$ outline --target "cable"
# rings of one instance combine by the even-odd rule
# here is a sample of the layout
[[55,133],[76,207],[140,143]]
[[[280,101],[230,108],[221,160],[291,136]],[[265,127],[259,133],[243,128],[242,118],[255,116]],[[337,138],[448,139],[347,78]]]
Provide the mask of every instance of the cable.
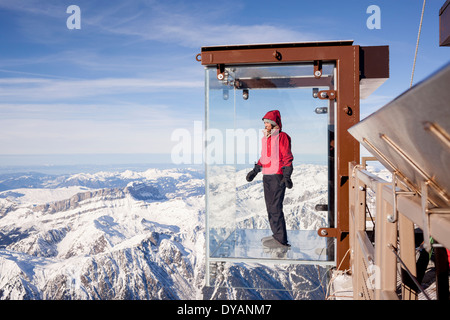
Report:
[[[344,256],[338,266],[336,272],[339,272],[340,274],[344,274],[349,271],[351,270],[349,269],[343,270],[339,270],[348,253],[350,252],[350,247],[346,252]],[[333,275],[329,282],[327,286],[326,294],[325,296],[325,300],[328,300],[329,294],[329,290],[331,285],[335,278]]]
[[[341,261],[337,269],[338,270],[339,270],[342,264],[350,250],[350,247],[346,252],[344,256],[341,260]],[[348,270],[343,270],[346,271]]]
[[431,300],[431,299],[425,291],[421,285],[417,280],[416,278],[410,271],[406,265],[402,260],[397,252],[396,248],[391,244],[389,242],[388,246],[394,254],[400,263],[411,279],[418,288],[423,294],[426,298],[427,300]]
[[416,45],[415,54],[414,59],[412,72],[411,76],[410,89],[412,86],[415,69],[415,67],[417,55],[419,44],[420,37],[422,25],[424,13],[425,6],[426,0],[423,1],[423,6],[421,16],[419,27],[419,30]]

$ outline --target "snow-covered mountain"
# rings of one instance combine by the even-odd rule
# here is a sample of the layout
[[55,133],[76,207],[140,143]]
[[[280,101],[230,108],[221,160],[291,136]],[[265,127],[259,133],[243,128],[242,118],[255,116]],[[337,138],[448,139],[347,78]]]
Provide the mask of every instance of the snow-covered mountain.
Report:
[[[48,175],[33,173],[0,175],[0,299],[254,299],[268,298],[279,299],[323,299],[325,292],[325,269],[314,266],[273,266],[240,264],[223,264],[221,285],[261,287],[261,281],[267,281],[264,286],[281,290],[248,290],[205,287],[205,215],[204,172],[193,169],[150,169],[146,171],[100,172],[94,174]],[[294,188],[286,192],[285,211],[288,228],[316,229],[325,223],[325,216],[314,211],[314,205],[327,201],[323,188],[327,183],[326,167],[315,165],[298,165],[293,172]],[[251,212],[265,212],[264,207],[254,211],[250,210],[257,199],[263,197],[261,177],[249,184],[245,180],[246,169],[238,173],[239,206],[242,216],[241,223],[255,227],[268,227],[265,214],[258,215]]]

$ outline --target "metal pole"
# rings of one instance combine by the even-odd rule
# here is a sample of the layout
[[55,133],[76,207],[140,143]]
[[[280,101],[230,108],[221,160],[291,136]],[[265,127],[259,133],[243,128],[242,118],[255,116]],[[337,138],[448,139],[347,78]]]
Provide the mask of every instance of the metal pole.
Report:
[[399,256],[396,250],[393,245],[389,243],[388,246],[395,255],[397,259],[400,263],[404,269],[408,274],[415,284],[424,295],[427,299],[427,300],[431,300],[431,299],[424,290],[420,283],[417,281],[416,277],[414,277],[405,264]]

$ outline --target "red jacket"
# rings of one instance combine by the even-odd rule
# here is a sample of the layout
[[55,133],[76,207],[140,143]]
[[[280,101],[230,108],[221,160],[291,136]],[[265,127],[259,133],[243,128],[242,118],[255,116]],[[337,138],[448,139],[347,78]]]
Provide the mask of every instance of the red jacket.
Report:
[[291,139],[289,135],[281,131],[282,127],[280,112],[278,110],[274,110],[268,112],[262,119],[269,119],[277,123],[279,129],[271,133],[269,137],[264,136],[262,140],[262,150],[261,157],[258,162],[258,165],[262,166],[262,174],[282,174],[282,167],[288,166],[292,166],[293,156],[291,150]]

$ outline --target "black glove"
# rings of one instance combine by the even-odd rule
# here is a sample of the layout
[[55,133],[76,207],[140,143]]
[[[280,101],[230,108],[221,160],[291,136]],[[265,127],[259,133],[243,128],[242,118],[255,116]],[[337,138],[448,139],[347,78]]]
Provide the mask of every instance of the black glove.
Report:
[[249,182],[251,182],[261,170],[261,166],[260,166],[257,164],[255,164],[254,169],[249,172],[246,177],[246,180]]
[[292,166],[288,166],[286,167],[282,167],[283,175],[282,179],[280,183],[280,186],[285,186],[289,189],[291,189],[293,186],[292,179],[291,181],[291,176],[293,171],[293,167]]

